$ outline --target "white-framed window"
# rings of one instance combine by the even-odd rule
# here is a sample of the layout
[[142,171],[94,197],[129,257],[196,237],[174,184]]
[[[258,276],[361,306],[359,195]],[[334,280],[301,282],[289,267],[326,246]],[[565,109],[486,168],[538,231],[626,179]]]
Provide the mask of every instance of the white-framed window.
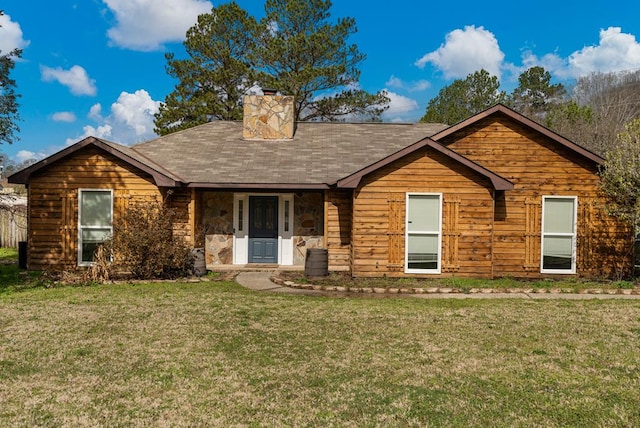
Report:
[[541,273],[576,274],[576,241],[577,207],[578,201],[576,196],[543,196],[542,213]]
[[94,260],[94,254],[97,246],[107,238],[112,233],[113,211],[113,191],[102,189],[80,189],[78,195],[78,266],[88,266],[92,264]]
[[406,216],[405,257],[405,273],[440,273],[441,265],[442,193],[407,193]]

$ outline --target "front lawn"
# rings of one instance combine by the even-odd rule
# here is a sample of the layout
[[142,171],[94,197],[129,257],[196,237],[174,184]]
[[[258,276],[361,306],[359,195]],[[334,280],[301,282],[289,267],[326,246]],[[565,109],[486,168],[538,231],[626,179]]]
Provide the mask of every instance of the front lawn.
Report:
[[17,249],[13,248],[0,247],[0,263],[7,263],[15,261],[17,261],[18,257],[18,253]]
[[0,295],[0,426],[383,426],[608,426],[640,426],[640,300],[431,300],[392,298],[345,298],[311,297],[250,292],[231,282],[202,282],[29,289]]
[[0,247],[0,293],[27,289],[41,286],[44,284],[41,280],[41,274],[37,272],[29,272],[19,269],[18,264],[18,253],[17,249]]
[[524,289],[541,290],[552,290],[562,292],[579,293],[588,290],[635,290],[634,293],[640,292],[637,280],[633,281],[625,280],[589,280],[571,277],[567,278],[558,277],[554,279],[521,279],[505,277],[490,280],[485,279],[450,277],[442,278],[415,277],[397,278],[388,277],[370,278],[353,278],[346,272],[332,272],[326,277],[306,278],[303,271],[282,271],[278,273],[281,279],[291,281],[297,284],[310,284],[331,287],[341,286],[356,290],[360,288],[381,288],[385,289],[412,288],[445,288],[455,290],[462,293],[490,288],[494,290]]

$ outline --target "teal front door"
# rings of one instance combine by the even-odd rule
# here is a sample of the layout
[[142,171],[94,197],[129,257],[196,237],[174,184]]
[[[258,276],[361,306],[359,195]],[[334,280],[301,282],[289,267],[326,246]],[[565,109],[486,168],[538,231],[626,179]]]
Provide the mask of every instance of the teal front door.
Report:
[[249,196],[249,263],[263,263],[274,264],[278,262],[278,196]]

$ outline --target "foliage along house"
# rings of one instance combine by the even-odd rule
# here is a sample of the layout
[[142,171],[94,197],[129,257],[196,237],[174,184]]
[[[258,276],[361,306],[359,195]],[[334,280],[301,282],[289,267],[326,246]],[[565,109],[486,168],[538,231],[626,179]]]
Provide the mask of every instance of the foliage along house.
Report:
[[129,147],[89,137],[9,177],[11,181],[29,186],[29,213],[28,264],[30,269],[58,269],[89,265],[96,244],[111,231],[112,224],[129,205],[146,200],[163,200],[181,213],[174,230],[195,247],[205,247],[207,268],[262,264],[286,266],[303,265],[306,248],[327,248],[330,270],[350,271],[354,276],[389,276],[544,277],[556,275],[599,276],[619,275],[629,270],[632,233],[625,225],[606,215],[598,189],[598,170],[604,159],[500,104],[453,126],[426,124],[293,122],[293,97],[270,95],[246,97],[244,122],[215,121]]

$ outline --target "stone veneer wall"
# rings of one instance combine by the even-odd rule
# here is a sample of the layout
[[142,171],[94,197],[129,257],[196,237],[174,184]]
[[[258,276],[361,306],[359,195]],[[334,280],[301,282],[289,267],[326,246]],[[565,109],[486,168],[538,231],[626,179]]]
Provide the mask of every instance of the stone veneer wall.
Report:
[[243,115],[243,138],[248,139],[289,139],[293,138],[294,130],[294,98],[291,96],[284,96],[266,95],[262,96],[254,95],[249,95],[244,97]]
[[296,193],[294,199],[294,265],[305,265],[306,248],[324,248],[323,238],[324,234],[324,194],[321,192],[304,192],[302,193]]
[[207,265],[226,264],[233,264],[233,192],[217,192],[205,191],[202,195],[202,221],[205,237],[205,256]]

